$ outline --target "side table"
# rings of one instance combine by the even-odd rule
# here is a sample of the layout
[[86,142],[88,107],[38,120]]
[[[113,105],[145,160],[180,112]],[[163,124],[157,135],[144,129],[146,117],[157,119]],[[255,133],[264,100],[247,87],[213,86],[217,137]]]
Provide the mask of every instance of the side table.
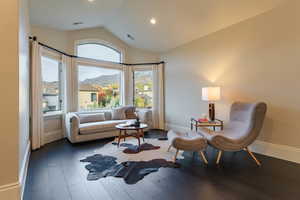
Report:
[[220,130],[223,130],[223,121],[218,119],[216,119],[213,121],[204,122],[200,122],[197,120],[193,118],[191,118],[190,123],[191,130],[194,130],[194,127],[197,132],[199,126],[200,127],[212,127],[215,132],[217,126],[218,128],[219,126]]

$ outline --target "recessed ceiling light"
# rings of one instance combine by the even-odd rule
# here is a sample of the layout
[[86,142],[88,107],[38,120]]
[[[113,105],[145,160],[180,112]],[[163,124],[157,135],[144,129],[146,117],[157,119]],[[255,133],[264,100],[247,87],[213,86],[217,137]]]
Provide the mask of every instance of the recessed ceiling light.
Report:
[[73,25],[77,26],[78,25],[82,25],[84,23],[82,22],[74,22]]
[[132,40],[135,40],[133,36],[129,34],[127,34],[127,37]]
[[96,0],[88,0],[88,2],[92,3],[93,2]]
[[155,25],[156,23],[156,19],[155,18],[151,18],[150,21],[151,24]]

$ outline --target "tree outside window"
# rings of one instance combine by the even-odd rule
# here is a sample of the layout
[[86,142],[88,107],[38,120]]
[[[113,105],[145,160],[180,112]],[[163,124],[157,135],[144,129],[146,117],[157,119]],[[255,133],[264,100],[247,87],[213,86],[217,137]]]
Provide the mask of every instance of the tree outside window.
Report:
[[152,71],[134,71],[134,105],[139,108],[152,108],[153,98],[153,75]]
[[121,75],[121,71],[119,70],[103,68],[99,67],[87,66],[80,65],[78,67],[79,89],[79,107],[81,111],[86,111],[111,108],[115,107],[120,106],[120,91]]

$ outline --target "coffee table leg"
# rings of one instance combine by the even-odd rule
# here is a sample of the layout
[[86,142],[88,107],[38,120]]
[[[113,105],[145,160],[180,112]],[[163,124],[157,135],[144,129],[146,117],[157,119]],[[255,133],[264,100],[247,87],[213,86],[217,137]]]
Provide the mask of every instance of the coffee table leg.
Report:
[[124,134],[125,132],[124,137],[124,143],[126,140],[127,132],[128,131],[124,130]]
[[137,137],[138,141],[138,148],[140,148],[140,137],[139,136]]
[[118,148],[120,143],[122,132],[122,130],[119,131],[118,144]]
[[141,130],[142,135],[143,139],[143,142],[145,142],[144,134],[144,130],[142,128]]
[[137,138],[138,142],[138,148],[140,148],[140,130],[138,129],[136,129],[136,133],[135,137]]

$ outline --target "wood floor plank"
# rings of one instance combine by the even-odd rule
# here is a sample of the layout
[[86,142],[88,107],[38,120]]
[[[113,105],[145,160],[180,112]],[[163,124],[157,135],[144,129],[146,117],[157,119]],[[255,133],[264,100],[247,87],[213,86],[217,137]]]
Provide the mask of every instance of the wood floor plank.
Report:
[[105,190],[109,193],[110,197],[114,200],[121,200],[119,199],[126,200],[133,200],[129,195],[124,189],[119,187],[119,185],[115,182],[120,181],[116,179],[118,178],[110,177],[106,177],[108,178],[102,179],[101,178],[100,182],[103,186]]
[[[69,149],[65,151],[69,154],[62,162],[62,166],[66,180],[67,183],[71,194],[72,200],[89,199],[97,200],[100,199],[105,199],[110,200],[111,198],[104,188],[103,187],[99,182],[100,181],[87,181],[87,177],[86,179],[88,173],[84,166],[86,165],[85,163],[81,163],[80,160],[84,158],[84,154],[88,152],[88,153],[92,153],[92,150],[80,151],[74,151],[71,149]],[[79,163],[75,166],[74,163]]]
[[156,184],[147,178],[139,182],[139,188],[147,195],[151,197],[151,199],[162,199],[167,200],[176,199],[175,195],[172,193],[167,193],[167,192],[164,188],[159,185]]
[[120,178],[109,177],[94,181],[88,181],[87,176],[88,172],[85,168],[86,163],[81,163],[80,160],[97,152],[101,151],[102,146],[112,139],[102,140],[73,145],[66,140],[58,141],[47,145],[40,150],[32,152],[27,176],[24,200],[126,200],[156,200],[207,199],[222,200],[226,199],[230,200],[241,199],[285,199],[298,200],[300,195],[299,184],[300,186],[300,165],[293,163],[261,155],[257,155],[263,164],[259,169],[248,156],[245,152],[239,152],[235,153],[225,152],[219,166],[214,164],[216,154],[215,150],[209,147],[207,151],[207,157],[210,165],[206,166],[199,158],[193,157],[187,153],[184,158],[177,161],[182,166],[176,169],[162,168],[157,172],[149,174],[136,184],[128,185]]
[[95,200],[113,200],[113,199],[110,195],[104,188],[102,184],[101,184],[99,180],[95,181],[87,181],[87,182],[86,186],[89,193],[92,197]]
[[48,186],[46,187],[49,187],[51,198],[53,200],[62,199],[67,200],[71,200],[71,197],[68,188],[67,182],[65,181],[62,169],[57,166],[53,165],[52,165],[48,167],[48,173],[50,178],[49,179]]
[[50,200],[51,198],[49,187],[44,186],[49,184],[48,166],[47,161],[47,153],[44,148],[43,150],[34,152],[31,157],[28,170],[28,174],[26,180],[26,185],[31,187],[25,187],[24,195],[24,199],[41,199]]
[[72,200],[97,200],[93,198],[92,197],[84,185],[79,183],[80,184],[75,184],[68,186],[68,187],[70,194]]
[[118,187],[127,193],[132,199],[137,200],[141,199],[146,200],[152,200],[152,199],[151,195],[147,195],[143,189],[144,188],[139,187],[139,183],[133,184],[132,185],[130,184],[125,183],[124,180],[120,179],[115,179],[115,183],[117,187]]

